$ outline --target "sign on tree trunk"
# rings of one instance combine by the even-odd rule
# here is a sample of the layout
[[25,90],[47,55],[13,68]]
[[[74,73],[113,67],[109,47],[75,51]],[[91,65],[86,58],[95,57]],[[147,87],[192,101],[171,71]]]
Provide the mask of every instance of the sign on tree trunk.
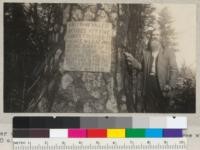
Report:
[[67,31],[65,39],[65,57],[64,66],[65,70],[72,71],[81,71],[102,72],[110,72],[111,66],[111,51],[112,31],[112,27],[111,23],[99,22],[85,21],[81,21],[83,22],[69,22],[67,25]]

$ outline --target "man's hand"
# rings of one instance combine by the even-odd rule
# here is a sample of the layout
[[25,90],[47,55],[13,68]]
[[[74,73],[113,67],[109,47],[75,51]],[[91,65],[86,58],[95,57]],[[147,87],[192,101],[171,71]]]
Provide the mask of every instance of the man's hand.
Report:
[[163,96],[165,97],[172,98],[173,96],[172,87],[169,85],[165,85],[163,89]]
[[165,85],[163,91],[163,95],[166,99],[168,102],[168,106],[169,110],[174,108],[174,107],[176,103],[175,99],[174,98],[175,94],[174,96],[175,93],[173,92],[175,92],[171,86],[169,85]]
[[172,87],[168,85],[165,85],[163,90],[165,91],[163,92],[170,92],[172,89]]
[[124,55],[127,61],[128,65],[136,69],[141,69],[141,64],[136,60],[138,59],[136,59],[132,56],[133,55],[127,52],[125,52]]

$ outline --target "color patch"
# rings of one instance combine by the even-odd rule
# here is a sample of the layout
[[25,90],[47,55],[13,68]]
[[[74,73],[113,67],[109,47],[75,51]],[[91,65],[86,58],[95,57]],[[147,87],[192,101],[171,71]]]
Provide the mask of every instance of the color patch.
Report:
[[50,138],[59,138],[68,137],[68,130],[66,129],[50,129]]
[[155,138],[160,137],[158,138],[163,137],[163,130],[161,129],[146,129],[145,133],[145,137],[150,137]]
[[167,117],[166,121],[167,119],[166,125],[167,123],[166,128],[171,129],[186,129],[187,127],[187,118],[185,117]]
[[163,129],[163,137],[183,137],[182,129]]
[[14,128],[13,133],[13,137],[24,138],[26,138],[30,136],[29,134],[29,130],[27,129],[19,129],[15,130]]
[[68,129],[68,137],[71,138],[86,138],[87,137],[87,133],[86,129]]
[[135,138],[140,137],[145,137],[145,129],[126,129],[126,137],[137,137]]
[[31,129],[33,130],[29,130],[30,137],[33,138],[44,138],[49,137],[49,130],[47,129]]
[[83,128],[97,128],[98,124],[97,120],[98,122],[97,117],[81,117],[80,120],[80,127]]
[[107,137],[110,138],[125,138],[125,129],[107,129]]
[[[115,117],[97,117],[97,126],[98,124],[97,128],[115,128],[116,123],[116,119],[118,118]],[[122,126],[121,128],[123,128]]]
[[113,127],[110,128],[130,128],[132,125],[132,118],[128,117],[123,117],[119,118],[119,117],[115,119],[115,126]]
[[166,128],[166,117],[150,117],[149,120],[150,120],[149,123],[149,128],[157,128],[155,129],[162,128]]
[[130,128],[149,128],[149,118],[147,117],[140,117],[136,116],[138,117],[133,117],[132,120],[132,127]]
[[87,129],[87,137],[90,138],[106,138],[107,136],[107,130],[105,129]]

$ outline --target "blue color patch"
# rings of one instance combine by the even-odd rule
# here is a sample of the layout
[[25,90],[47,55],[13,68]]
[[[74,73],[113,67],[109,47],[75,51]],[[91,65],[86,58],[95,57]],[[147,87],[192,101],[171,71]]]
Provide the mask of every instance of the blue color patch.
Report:
[[152,138],[150,137],[155,138],[163,137],[163,130],[161,129],[146,129],[145,133],[145,137],[149,137]]

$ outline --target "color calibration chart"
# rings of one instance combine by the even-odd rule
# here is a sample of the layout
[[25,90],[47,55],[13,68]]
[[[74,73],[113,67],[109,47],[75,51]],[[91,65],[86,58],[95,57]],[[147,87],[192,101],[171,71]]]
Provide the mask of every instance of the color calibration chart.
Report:
[[174,117],[168,116],[170,117],[55,117],[57,118],[49,117],[15,117],[13,120],[13,136],[14,150],[133,150],[187,150],[187,142],[185,137],[183,137],[183,132],[187,127],[187,121],[186,117]]

